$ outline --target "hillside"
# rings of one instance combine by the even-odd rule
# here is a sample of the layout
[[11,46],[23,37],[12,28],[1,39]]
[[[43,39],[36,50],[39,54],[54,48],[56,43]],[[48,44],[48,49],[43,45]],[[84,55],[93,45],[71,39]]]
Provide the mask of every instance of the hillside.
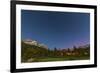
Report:
[[47,48],[40,47],[35,45],[30,45],[23,42],[20,44],[22,45],[21,48],[21,52],[22,62],[27,61],[29,59],[35,57],[33,58],[41,57],[46,55],[48,50],[47,49]]

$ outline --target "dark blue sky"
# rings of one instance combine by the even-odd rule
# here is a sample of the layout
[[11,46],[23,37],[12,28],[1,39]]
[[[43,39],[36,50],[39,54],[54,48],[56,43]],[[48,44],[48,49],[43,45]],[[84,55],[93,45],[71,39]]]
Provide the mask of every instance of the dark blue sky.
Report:
[[55,48],[53,47],[62,48],[68,48],[68,47],[70,48],[74,46],[74,45],[77,46],[88,44],[89,44],[90,40],[90,17],[89,13],[83,13],[67,12],[61,12],[45,11],[37,11],[31,10],[33,11],[29,10],[21,10],[21,34],[22,40],[29,39],[37,40],[37,41],[46,45],[50,48]]

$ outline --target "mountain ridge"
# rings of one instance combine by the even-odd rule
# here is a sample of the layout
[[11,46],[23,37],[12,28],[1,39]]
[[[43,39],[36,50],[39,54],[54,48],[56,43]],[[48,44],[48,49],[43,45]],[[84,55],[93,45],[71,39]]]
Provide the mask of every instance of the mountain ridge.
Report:
[[39,41],[28,39],[22,41],[25,42],[23,43],[30,45],[32,45],[45,48],[48,49],[48,47],[44,44],[37,42]]

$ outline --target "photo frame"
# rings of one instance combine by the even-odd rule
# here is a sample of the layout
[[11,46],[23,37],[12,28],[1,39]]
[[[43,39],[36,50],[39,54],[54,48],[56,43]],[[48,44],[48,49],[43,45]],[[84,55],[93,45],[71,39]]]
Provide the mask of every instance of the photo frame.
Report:
[[[69,69],[73,69],[84,68],[97,67],[97,7],[92,5],[86,5],[72,4],[54,3],[41,2],[25,1],[11,1],[11,40],[11,72],[20,72],[39,71],[50,70]],[[35,57],[33,61],[33,56],[34,54],[32,52],[32,56],[28,58],[28,54],[24,56],[22,53],[22,42],[27,43],[27,41],[22,41],[24,36],[24,40],[25,39],[27,35],[29,39],[29,36],[26,34],[24,34],[28,31],[25,31],[27,30],[36,31],[32,29],[34,29],[39,30],[35,32],[33,33],[37,33],[39,31],[41,32],[44,28],[46,32],[47,31],[51,31],[51,30],[47,30],[50,28],[52,29],[52,32],[51,33],[55,32],[55,30],[57,30],[56,33],[61,34],[64,32],[67,32],[68,30],[63,31],[64,28],[65,27],[70,30],[71,29],[72,30],[74,31],[70,31],[69,34],[72,32],[73,34],[77,32],[78,36],[79,38],[79,31],[83,34],[81,31],[82,28],[84,31],[87,30],[89,31],[86,31],[87,35],[85,36],[86,38],[89,37],[88,39],[89,43],[89,52],[86,51],[87,50],[87,48],[80,57],[76,55],[81,55],[79,54],[83,52],[78,52],[80,51],[80,48],[85,48],[82,46],[78,45],[78,48],[75,47],[76,45],[68,52],[68,49],[60,49],[56,48],[52,50],[53,49],[48,49],[45,51],[54,52],[51,54],[56,53],[53,51],[58,51],[57,54],[56,54],[52,55],[52,57],[56,57],[54,56],[57,55],[57,59],[53,58],[53,61],[51,61],[51,55],[49,54],[51,53],[46,53],[46,55],[44,56],[43,53],[39,55],[39,54],[36,53],[34,57]],[[33,45],[32,41],[38,43],[36,41],[28,40],[28,43],[28,44]],[[81,19],[81,17],[84,21],[86,16],[86,21],[83,26],[82,23],[84,22],[81,22],[82,20],[78,20]],[[69,23],[63,18],[65,18],[73,24],[71,25],[66,24],[64,23]],[[57,35],[56,38],[52,40],[54,41],[55,40],[55,46],[59,46],[60,45],[56,45],[57,43],[55,39],[58,37]],[[77,21],[75,20],[75,26],[72,22],[75,18],[78,19]],[[38,56],[37,55],[41,56],[42,55],[43,55],[42,57],[43,59],[41,61],[40,57],[37,59]],[[74,49],[75,49],[79,50],[75,52],[70,51]],[[75,32],[74,28],[77,29],[81,29],[79,30],[78,30]],[[51,35],[53,38],[55,37],[52,33]],[[38,22],[41,22],[42,25],[41,26]],[[28,27],[32,23],[31,27],[28,28]],[[43,37],[42,34],[38,33],[42,37]],[[49,57],[50,60],[47,60],[47,57]],[[60,32],[59,29],[59,28],[62,28]],[[80,23],[78,28],[78,25],[79,21]],[[37,34],[35,37],[37,38],[38,36]],[[44,48],[44,45],[42,45],[42,48]],[[44,58],[45,56],[46,58],[46,60],[45,61]],[[47,33],[49,33],[48,35],[50,36],[50,32]],[[39,40],[41,38],[39,37],[40,38],[35,40]],[[53,23],[57,23],[58,25],[57,25]],[[61,25],[58,23],[62,23]],[[63,39],[63,40],[64,41],[66,38]],[[47,40],[50,40],[48,39],[50,38],[46,39]],[[59,43],[62,44],[63,42]],[[46,24],[47,22],[49,24]],[[59,24],[61,26],[58,26]],[[66,27],[70,27],[70,29],[69,28]],[[90,28],[85,28],[88,27],[89,27]],[[72,36],[71,34],[70,38]],[[29,43],[30,41],[32,42],[30,43]],[[49,41],[47,43],[48,45]],[[69,44],[69,43],[70,42],[66,43]],[[41,46],[37,47],[40,48],[40,47]],[[81,49],[81,50],[85,50],[83,49]],[[66,54],[66,55],[63,54],[67,53]],[[73,17],[73,20],[70,19],[72,19]],[[28,23],[30,24],[25,24]],[[83,59],[84,56],[84,61]],[[64,59],[67,58],[66,60]],[[32,12],[32,16],[31,14]],[[34,16],[34,20],[33,18]],[[67,16],[68,18],[66,18]],[[36,20],[37,22],[35,22]],[[43,24],[44,22],[45,24]],[[52,24],[52,28],[51,26]],[[45,27],[46,25],[47,27]],[[77,28],[75,28],[76,26]],[[27,29],[25,30],[23,29]],[[40,30],[41,28],[42,30]],[[29,33],[31,33],[30,31]],[[85,35],[85,31],[84,34]],[[33,37],[33,35],[31,36]],[[60,37],[62,37],[61,35]],[[75,38],[74,36],[73,38]],[[70,39],[69,37],[68,39]],[[42,40],[44,40],[43,38]],[[51,48],[50,46],[49,48]],[[49,56],[47,56],[48,54]],[[62,59],[63,57],[63,61]],[[69,17],[68,16],[69,14]],[[72,15],[72,18],[71,17]],[[44,19],[46,20],[43,20]],[[69,19],[71,20],[68,20]],[[88,26],[87,25],[88,23]],[[64,24],[64,27],[63,26]],[[69,26],[66,26],[67,25]],[[27,27],[24,27],[25,26]],[[80,27],[81,26],[83,27]],[[34,27],[36,28],[33,28]],[[68,34],[67,35],[68,37]],[[74,40],[73,41],[74,43]],[[83,45],[83,42],[82,43]],[[36,45],[35,46],[36,48]],[[86,45],[85,47],[86,48]],[[39,52],[40,54],[40,51]],[[29,53],[30,55],[30,52]],[[88,54],[89,53],[89,56]],[[59,54],[61,55],[58,55]],[[60,57],[62,58],[59,58]]]

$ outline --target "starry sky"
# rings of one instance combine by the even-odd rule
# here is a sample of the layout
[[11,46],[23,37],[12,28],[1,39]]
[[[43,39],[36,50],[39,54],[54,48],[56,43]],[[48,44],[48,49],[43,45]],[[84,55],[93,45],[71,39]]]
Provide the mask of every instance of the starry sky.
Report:
[[48,46],[48,48],[51,48],[52,49],[56,47],[57,48],[63,48],[61,49],[68,48],[72,48],[74,46],[78,47],[79,46],[85,45],[90,43],[90,14],[88,13],[71,12],[62,12],[48,11],[44,11],[28,10],[21,10],[21,39],[23,40],[28,39],[37,40],[39,42],[44,44]]

